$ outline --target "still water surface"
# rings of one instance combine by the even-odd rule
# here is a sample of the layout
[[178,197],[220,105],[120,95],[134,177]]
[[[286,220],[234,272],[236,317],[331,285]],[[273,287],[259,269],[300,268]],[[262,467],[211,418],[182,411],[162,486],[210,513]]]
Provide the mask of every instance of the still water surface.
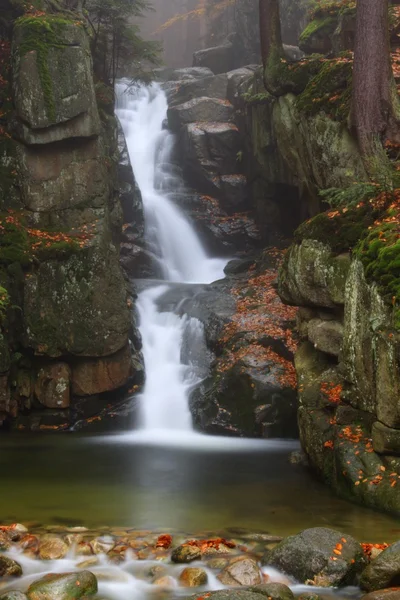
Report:
[[400,538],[400,520],[368,510],[334,497],[330,491],[312,478],[302,466],[290,464],[289,456],[297,446],[296,441],[280,445],[273,442],[246,451],[230,442],[228,448],[169,447],[123,441],[116,444],[111,440],[76,434],[66,435],[24,435],[3,436],[0,440],[0,469],[1,475],[0,520],[75,525],[94,527],[109,526],[177,530],[184,532],[221,531],[231,527],[239,527],[281,535],[290,534],[311,526],[332,526],[365,541],[392,541]]

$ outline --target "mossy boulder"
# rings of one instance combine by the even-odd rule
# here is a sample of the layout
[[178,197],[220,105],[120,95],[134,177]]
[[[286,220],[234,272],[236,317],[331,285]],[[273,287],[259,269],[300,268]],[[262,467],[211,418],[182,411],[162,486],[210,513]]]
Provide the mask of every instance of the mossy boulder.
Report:
[[27,592],[28,600],[76,600],[83,597],[96,595],[97,591],[97,579],[90,571],[82,571],[77,573],[50,574],[31,584]]
[[82,23],[70,20],[58,15],[45,15],[37,17],[22,17],[16,22],[13,39],[14,73],[14,88],[16,111],[19,121],[18,132],[25,144],[45,144],[69,138],[90,137],[99,133],[100,127],[93,84],[91,56],[88,37]]
[[361,181],[367,179],[362,159],[356,143],[346,127],[342,123],[335,121],[322,112],[308,118],[298,109],[296,96],[292,94],[283,95],[274,105],[273,112],[273,125],[279,151],[300,184],[304,185],[314,199],[314,213],[319,211],[319,203],[317,190],[335,187],[347,187],[357,180]]
[[311,54],[316,53],[327,54],[332,48],[332,44],[331,37],[337,26],[337,18],[330,16],[323,16],[319,17],[315,17],[306,27],[300,35],[299,44],[300,49],[305,52]]
[[344,296],[345,284],[350,264],[350,256],[346,255],[335,256],[328,245],[315,240],[305,239],[299,244],[293,244],[286,255],[283,265],[279,272],[278,293],[285,303],[301,306],[314,306],[331,308],[344,304]]
[[315,585],[325,587],[355,584],[358,575],[366,564],[366,559],[360,544],[352,537],[327,528],[319,527],[308,529],[296,535],[288,537],[267,554],[264,559],[265,564],[273,566],[294,577],[301,583],[311,582]]
[[365,279],[363,266],[359,260],[353,260],[346,286],[346,299],[344,323],[344,336],[342,358],[342,369],[347,381],[352,384],[352,393],[348,401],[355,407],[376,414],[381,422],[390,427],[400,427],[400,415],[399,392],[400,388],[399,361],[399,344],[398,335],[393,332],[393,315],[374,285],[370,286]]
[[66,354],[96,357],[105,356],[115,353],[127,344],[130,327],[130,314],[127,304],[127,294],[122,274],[119,268],[117,252],[106,237],[99,236],[89,247],[63,261],[51,260],[40,264],[37,269],[26,277],[24,295],[24,337],[25,347],[33,349],[36,353],[56,357]]

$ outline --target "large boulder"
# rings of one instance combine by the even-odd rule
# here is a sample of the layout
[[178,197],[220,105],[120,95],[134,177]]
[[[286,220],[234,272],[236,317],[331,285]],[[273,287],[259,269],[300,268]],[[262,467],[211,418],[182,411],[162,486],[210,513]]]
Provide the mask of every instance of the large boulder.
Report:
[[199,97],[179,105],[173,107],[168,110],[168,121],[170,129],[175,132],[179,132],[182,127],[187,124],[197,122],[220,122],[224,123],[233,121],[234,115],[233,107],[228,101],[215,98]]
[[266,563],[294,577],[301,583],[311,582],[315,585],[325,587],[355,584],[358,575],[367,562],[361,545],[352,537],[330,529],[319,527],[306,530],[299,534],[288,537],[267,554],[265,558]]
[[286,303],[301,306],[311,306],[331,308],[344,304],[344,288],[350,266],[350,259],[349,255],[334,256],[329,246],[317,241],[305,239],[299,244],[293,244],[289,250],[279,274],[279,295]]
[[92,67],[89,40],[83,24],[63,17],[45,15],[33,18],[23,17],[16,24],[13,37],[14,77],[14,95],[19,135],[25,144],[46,144],[70,138],[90,137],[99,134],[100,128],[92,75]]
[[400,541],[394,543],[380,553],[365,569],[361,574],[360,583],[361,588],[370,592],[381,589],[399,586],[400,582]]
[[125,285],[118,263],[118,258],[115,248],[105,240],[96,238],[90,246],[62,261],[52,260],[41,263],[36,270],[28,275],[25,281],[24,306],[23,313],[24,318],[25,346],[40,354],[56,357],[68,354],[96,357],[111,355],[126,346],[131,325]]
[[232,174],[237,172],[237,166],[238,154],[241,148],[241,137],[238,129],[233,123],[192,123],[183,127],[182,142],[182,153],[186,169],[190,182],[199,186],[204,191],[214,190],[213,177]]
[[170,107],[178,104],[182,104],[195,98],[202,97],[218,98],[224,100],[227,98],[227,90],[228,80],[226,74],[222,74],[218,75],[214,75],[190,81],[183,82],[173,86],[168,94]]
[[210,69],[215,74],[225,73],[235,68],[235,55],[232,42],[228,41],[221,45],[209,48],[195,52],[193,56],[193,65],[196,67],[205,67]]

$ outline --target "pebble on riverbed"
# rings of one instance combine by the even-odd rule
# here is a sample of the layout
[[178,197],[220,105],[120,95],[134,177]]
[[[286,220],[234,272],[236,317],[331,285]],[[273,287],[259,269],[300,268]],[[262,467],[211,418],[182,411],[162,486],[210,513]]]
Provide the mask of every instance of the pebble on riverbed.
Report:
[[[237,531],[234,539],[214,538],[208,533],[195,539],[188,539],[181,535],[157,535],[151,531],[119,530],[90,531],[85,529],[39,528],[31,533],[22,525],[0,527],[0,573],[2,593],[0,600],[76,600],[96,595],[97,600],[104,600],[104,596],[97,596],[98,581],[103,595],[103,585],[127,585],[129,590],[142,585],[152,589],[157,599],[164,600],[173,589],[200,588],[202,596],[216,600],[262,600],[262,596],[275,600],[294,600],[290,587],[295,579],[310,586],[310,593],[303,593],[302,600],[320,600],[315,586],[356,585],[361,575],[361,587],[369,591],[384,586],[391,589],[381,590],[365,600],[400,600],[399,591],[392,588],[400,582],[400,541],[386,548],[388,544],[361,544],[349,536],[326,528],[309,529],[277,543],[279,538],[265,534],[253,534]],[[70,570],[76,568],[82,571],[45,575],[32,583],[32,565],[37,564],[42,571],[46,562],[54,568],[52,561],[63,559]],[[11,589],[13,578],[22,576],[26,564],[29,578],[24,588],[25,579],[19,579],[18,591]],[[215,581],[230,588],[204,593],[208,586],[215,586]],[[377,557],[370,548],[385,548]],[[203,561],[191,566],[183,566],[194,561]]]

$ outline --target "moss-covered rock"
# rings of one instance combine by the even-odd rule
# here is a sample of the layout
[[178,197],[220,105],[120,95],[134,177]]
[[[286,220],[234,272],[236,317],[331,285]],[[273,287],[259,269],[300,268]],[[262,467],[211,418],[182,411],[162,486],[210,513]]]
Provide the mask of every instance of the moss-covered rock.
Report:
[[335,17],[328,15],[324,16],[316,17],[309,23],[300,35],[299,46],[301,50],[307,53],[318,53],[327,54],[332,48],[331,37],[337,26],[337,22]]
[[19,122],[18,132],[23,141],[28,144],[45,144],[69,138],[89,137],[98,134],[100,130],[92,74],[92,65],[88,38],[82,22],[69,20],[63,16],[46,14],[42,16],[22,17],[16,22],[13,39],[14,73],[14,88],[16,111]]
[[44,354],[54,357],[69,354],[97,357],[111,355],[126,345],[130,326],[130,317],[125,286],[118,264],[118,256],[114,248],[110,246],[106,237],[99,236],[88,248],[62,262],[50,261],[41,263],[36,271],[28,275],[25,282],[24,310],[25,345],[39,354]]
[[286,255],[284,262],[279,274],[278,292],[280,296],[286,303],[301,306],[315,306],[331,308],[344,303],[344,286],[350,264],[350,259],[348,255],[335,256],[329,246],[314,240],[305,239],[301,244],[293,244]]
[[355,141],[343,123],[336,122],[323,113],[319,113],[312,117],[307,117],[301,113],[297,105],[297,99],[292,93],[282,97],[275,103],[273,111],[273,124],[279,150],[290,169],[296,176],[300,185],[304,185],[315,200],[315,207],[314,212],[318,212],[319,203],[317,190],[335,187],[346,187],[350,185],[356,180],[363,181],[366,177],[363,162]]

